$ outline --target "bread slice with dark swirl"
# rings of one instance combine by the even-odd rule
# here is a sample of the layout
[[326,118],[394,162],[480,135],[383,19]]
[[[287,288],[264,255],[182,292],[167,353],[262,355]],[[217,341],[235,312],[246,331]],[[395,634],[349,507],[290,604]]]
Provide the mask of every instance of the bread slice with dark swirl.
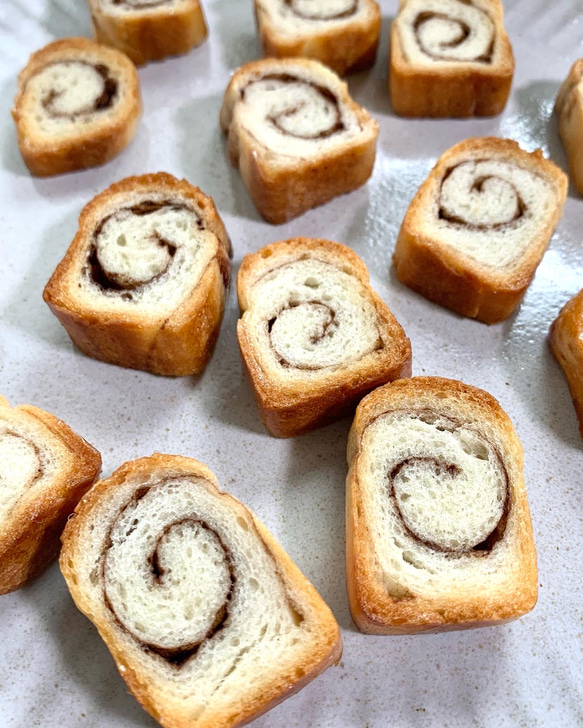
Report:
[[339,628],[329,608],[260,521],[238,501],[220,490],[216,478],[205,465],[189,458],[157,454],[124,464],[110,478],[98,482],[79,505],[64,534],[60,566],[77,607],[94,623],[109,649],[124,680],[141,705],[166,728],[224,728],[243,725],[294,693],[339,659],[343,648]]
[[549,341],[552,352],[563,370],[569,385],[575,409],[578,417],[580,433],[583,437],[583,289],[565,304],[551,326]]
[[573,65],[567,77],[561,86],[555,105],[555,111],[558,117],[559,134],[568,158],[570,176],[576,189],[583,195],[583,59],[579,59]]
[[511,45],[503,25],[503,6],[501,0],[400,0],[399,12],[391,27],[390,70],[390,91],[393,110],[400,115],[414,117],[453,117],[490,116],[498,114],[504,109],[510,91],[514,70],[514,60]]
[[164,173],[128,178],[113,185],[93,199],[81,212],[78,231],[67,253],[53,274],[44,291],[44,299],[66,329],[74,343],[87,355],[117,365],[165,375],[182,376],[201,372],[209,359],[220,328],[230,281],[229,238],[212,200],[198,188]]
[[138,66],[151,61],[186,53],[203,42],[207,35],[207,29],[200,0],[88,0],[96,41],[120,49]]
[[269,60],[248,63],[235,72],[226,91],[220,116],[221,127],[227,135],[231,163],[238,168],[259,213],[270,223],[282,223],[332,199],[362,186],[371,175],[375,158],[379,124],[349,96],[348,87],[332,71],[316,61],[304,59]]
[[523,449],[509,418],[491,394],[459,382],[435,377],[417,377],[383,386],[366,396],[358,407],[348,441],[347,515],[347,579],[351,613],[358,627],[367,633],[394,634],[461,629],[500,624],[517,618],[534,608],[537,598],[537,563],[523,474]]
[[350,248],[331,241],[306,238],[295,238],[271,244],[243,259],[237,282],[239,302],[242,315],[238,323],[238,338],[243,360],[263,422],[270,433],[278,437],[291,437],[325,424],[350,412],[362,396],[381,384],[411,374],[411,346],[407,336],[386,305],[371,287],[366,265]]
[[254,0],[256,19],[265,56],[278,58],[297,57],[309,58],[320,61],[340,75],[370,68],[375,62],[381,24],[381,14],[379,4],[373,0]]
[[514,141],[495,138],[472,138],[458,144],[443,154],[413,199],[402,224],[393,258],[399,280],[428,299],[464,315],[490,324],[505,320],[520,302],[541,260],[561,216],[567,192],[567,176],[553,163],[543,158],[541,150],[528,154]]
[[22,405],[12,408],[4,398],[0,396],[0,594],[5,594],[19,588],[40,573],[58,554],[60,547],[60,537],[66,522],[78,503],[97,477],[101,468],[101,456],[96,450],[55,416],[30,405]]
[[34,176],[50,176],[101,165],[118,155],[135,136],[142,109],[139,79],[134,64],[122,53],[84,38],[69,38],[54,42],[32,55],[18,79],[18,90],[12,113],[17,128],[18,144],[25,163]]

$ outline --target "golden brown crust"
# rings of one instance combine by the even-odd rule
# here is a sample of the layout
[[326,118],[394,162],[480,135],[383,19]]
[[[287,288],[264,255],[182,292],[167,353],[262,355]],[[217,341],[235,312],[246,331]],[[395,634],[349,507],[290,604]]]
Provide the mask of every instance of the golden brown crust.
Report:
[[5,594],[19,588],[40,573],[58,554],[60,547],[60,537],[67,520],[81,498],[98,476],[101,468],[101,454],[81,437],[73,432],[62,420],[30,405],[23,405],[13,408],[1,397],[2,419],[6,421],[23,421],[38,431],[39,438],[44,438],[58,463],[54,481],[35,497],[25,494],[8,515],[7,519],[0,525],[0,594]]
[[340,75],[366,70],[375,63],[381,25],[381,14],[379,4],[373,0],[364,0],[371,15],[355,19],[350,23],[330,23],[330,28],[316,31],[307,32],[303,35],[290,36],[278,30],[277,24],[272,22],[267,11],[262,6],[261,0],[254,0],[255,14],[263,50],[264,56],[278,58],[301,57],[313,59],[321,62]]
[[[222,221],[211,198],[185,180],[180,181],[165,172],[123,179],[95,197],[81,212],[78,231],[65,256],[56,269],[44,290],[43,298],[68,332],[74,343],[88,356],[117,365],[164,375],[185,376],[202,371],[210,358],[220,329],[230,277],[230,242]],[[72,268],[75,262],[85,251],[87,239],[101,220],[103,209],[113,198],[141,191],[164,192],[192,202],[205,213],[205,229],[214,234],[216,241],[216,250],[198,283],[167,319],[138,313],[132,319],[123,313],[105,313],[98,308],[81,305],[75,298],[76,281],[72,277]]]
[[575,62],[560,89],[555,106],[555,111],[558,116],[559,134],[568,158],[570,176],[576,189],[583,195],[583,90],[580,83],[583,78],[583,58]]
[[[165,728],[189,728],[196,724],[197,728],[232,728],[247,724],[299,690],[329,667],[339,661],[342,651],[342,640],[339,628],[332,614],[315,589],[256,516],[248,511],[237,499],[221,490],[215,476],[206,466],[190,458],[156,453],[151,456],[125,463],[107,479],[97,482],[79,504],[64,532],[60,566],[76,606],[94,623],[112,655],[123,679],[140,704]],[[140,667],[129,660],[126,648],[109,621],[98,619],[91,610],[91,603],[76,579],[75,556],[83,546],[79,539],[82,526],[94,506],[128,478],[148,477],[164,470],[176,475],[196,476],[206,479],[209,490],[250,514],[258,534],[277,566],[278,572],[292,596],[300,594],[303,604],[308,603],[314,619],[318,621],[312,648],[302,661],[292,667],[275,665],[271,679],[258,690],[242,695],[239,702],[228,706],[228,710],[205,711],[204,716],[195,721],[163,688],[152,683]]]
[[[514,71],[514,59],[511,45],[503,24],[503,7],[500,0],[491,0],[491,17],[494,22],[497,43],[500,47],[500,61],[490,64],[452,62],[449,67],[421,67],[409,62],[403,50],[396,21],[392,23],[390,37],[389,82],[392,109],[396,114],[409,117],[432,117],[436,118],[451,117],[492,116],[501,113],[505,106],[510,92]],[[405,6],[407,0],[401,0],[400,10]]]
[[[434,377],[414,377],[380,387],[360,402],[349,436],[347,454],[348,462],[346,520],[346,552],[347,584],[351,614],[360,631],[373,634],[406,634],[455,630],[494,625],[514,620],[533,609],[537,601],[538,577],[535,549],[527,497],[524,485],[522,446],[508,417],[495,398],[484,391],[457,381]],[[443,596],[420,596],[412,594],[399,598],[392,596],[371,565],[374,559],[374,546],[363,513],[362,504],[366,487],[359,478],[359,461],[364,433],[372,422],[387,411],[406,407],[417,401],[440,410],[448,396],[461,402],[469,415],[477,421],[487,421],[504,443],[511,475],[511,507],[515,524],[516,540],[509,578],[498,590],[490,590],[485,584],[482,590],[461,591],[452,583],[451,595]]]
[[551,326],[549,340],[550,347],[556,359],[561,366],[567,379],[578,419],[580,432],[583,438],[583,289],[565,304]]
[[[523,151],[515,141],[493,138],[470,138],[454,146],[441,156],[412,201],[401,226],[393,258],[397,275],[400,281],[429,300],[466,316],[491,324],[506,320],[521,301],[536,271],[561,216],[567,193],[567,177],[556,165],[543,157],[541,150],[530,153]],[[557,204],[546,224],[521,258],[519,265],[509,270],[488,268],[419,231],[419,219],[438,189],[440,183],[452,162],[463,160],[464,155],[476,152],[498,155],[502,159],[513,160],[538,173],[553,184],[556,190]]]
[[[117,51],[84,38],[68,38],[51,43],[31,56],[27,65],[19,75],[17,95],[11,112],[17,127],[18,145],[26,166],[34,176],[50,176],[101,165],[118,155],[135,136],[142,110],[139,79],[135,67],[125,55]],[[119,72],[124,85],[124,100],[117,105],[115,118],[91,121],[79,129],[75,128],[67,137],[49,138],[37,134],[35,122],[25,110],[26,87],[29,80],[52,62],[74,59],[80,55],[94,58]]]
[[142,65],[150,61],[160,60],[169,56],[183,55],[202,43],[207,35],[207,28],[200,0],[184,0],[174,7],[155,6],[148,10],[138,9],[121,13],[108,11],[99,0],[89,0],[90,8],[95,37],[98,42],[121,50],[137,65]]
[[[411,344],[404,331],[383,301],[370,286],[368,271],[362,259],[348,247],[331,241],[299,237],[271,244],[244,258],[237,279],[238,298],[242,316],[238,322],[237,333],[243,362],[262,419],[267,430],[276,437],[292,437],[333,421],[353,411],[356,404],[364,395],[382,384],[411,374]],[[378,315],[379,327],[384,333],[388,344],[365,362],[358,362],[338,368],[331,368],[328,373],[307,385],[305,381],[288,384],[272,379],[262,365],[260,357],[247,329],[245,312],[250,306],[250,293],[255,281],[269,270],[278,267],[277,257],[289,260],[311,257],[329,262],[354,276],[366,287]]]
[[[249,63],[238,69],[233,76],[226,90],[220,117],[221,127],[228,136],[228,146],[231,163],[238,168],[256,208],[266,221],[273,224],[281,224],[331,200],[335,197],[352,191],[365,184],[372,172],[376,155],[376,142],[378,135],[378,123],[361,107],[350,98],[346,84],[342,84],[340,99],[358,119],[365,133],[332,151],[313,159],[299,158],[296,163],[283,165],[274,162],[272,152],[251,135],[247,129],[233,118],[236,105],[248,78],[271,72],[281,72],[282,60],[267,59]],[[309,71],[323,69],[318,62],[301,58],[291,60],[293,67],[299,67]]]

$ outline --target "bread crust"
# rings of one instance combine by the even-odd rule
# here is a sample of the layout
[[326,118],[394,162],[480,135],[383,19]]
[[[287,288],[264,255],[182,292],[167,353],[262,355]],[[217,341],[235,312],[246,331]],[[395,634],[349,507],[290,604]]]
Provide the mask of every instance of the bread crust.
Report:
[[[402,223],[393,257],[396,273],[400,281],[429,300],[463,315],[490,324],[498,323],[508,318],[522,299],[533,277],[562,214],[568,183],[566,176],[555,164],[543,157],[541,149],[531,153],[524,152],[514,140],[492,138],[470,138],[456,145],[442,155],[413,199]],[[440,183],[452,163],[464,160],[464,155],[481,151],[500,155],[536,172],[552,183],[556,192],[557,204],[547,222],[522,256],[518,264],[507,270],[488,267],[420,231],[420,220],[433,195],[438,194]]]
[[220,115],[221,128],[228,136],[228,149],[232,165],[238,168],[255,206],[265,221],[274,224],[281,224],[331,200],[335,197],[352,191],[365,184],[372,172],[376,155],[376,143],[379,129],[378,124],[366,111],[351,99],[347,85],[339,81],[335,75],[316,61],[300,58],[292,60],[290,68],[300,67],[308,71],[326,72],[334,85],[340,100],[355,114],[364,132],[348,143],[313,159],[299,158],[293,162],[286,158],[285,163],[258,140],[240,123],[234,113],[242,90],[251,78],[272,72],[280,72],[285,61],[269,59],[247,63],[236,71],[227,87]]
[[[362,259],[348,247],[328,240],[299,237],[267,245],[255,253],[246,255],[241,265],[237,280],[237,290],[241,315],[237,328],[238,341],[244,366],[263,422],[267,430],[276,437],[293,437],[333,421],[353,411],[356,404],[364,395],[381,384],[402,377],[411,376],[411,342],[384,302],[370,286],[368,271]],[[250,300],[254,283],[269,270],[278,267],[277,260],[292,261],[307,257],[329,262],[353,275],[366,287],[378,316],[379,324],[389,344],[364,363],[359,362],[335,368],[324,374],[320,374],[317,381],[300,381],[294,382],[278,381],[266,371],[248,329],[246,312],[252,304]]]
[[561,86],[555,105],[555,111],[558,117],[559,134],[567,156],[569,165],[569,172],[574,185],[578,192],[583,194],[583,95],[580,85],[583,75],[583,59],[579,59],[573,65],[567,77]]
[[[185,376],[202,371],[210,358],[220,330],[230,278],[230,242],[222,221],[211,198],[185,180],[180,181],[165,172],[123,179],[95,197],[81,212],[78,231],[64,258],[56,269],[44,290],[43,298],[65,328],[76,346],[90,357],[121,366],[169,376]],[[168,193],[193,202],[204,210],[206,229],[215,235],[216,242],[215,252],[196,286],[167,318],[140,313],[131,318],[122,312],[104,312],[97,306],[83,305],[76,297],[77,280],[74,276],[75,263],[86,249],[86,241],[100,221],[106,204],[117,197],[142,190]]]
[[[52,43],[31,55],[30,59],[18,78],[18,90],[12,111],[12,115],[17,127],[18,145],[25,164],[33,175],[42,177],[55,175],[97,166],[104,164],[119,154],[135,137],[142,111],[139,77],[134,65],[123,53],[85,38],[67,38]],[[35,123],[25,110],[27,82],[50,63],[59,61],[74,60],[80,54],[94,57],[119,71],[125,84],[124,100],[119,102],[115,118],[91,121],[65,138],[49,139],[39,135],[35,130]]]
[[[359,630],[372,634],[407,634],[456,630],[500,624],[516,619],[534,608],[538,593],[538,574],[529,508],[524,483],[522,446],[508,417],[495,398],[483,391],[458,381],[435,377],[415,377],[382,386],[370,394],[359,404],[349,436],[347,454],[348,464],[346,514],[346,554],[347,584],[351,614]],[[373,569],[374,547],[363,513],[362,504],[366,487],[359,474],[359,458],[362,452],[362,440],[367,427],[377,418],[389,410],[405,406],[416,400],[428,404],[432,402],[439,408],[444,400],[444,394],[459,400],[474,418],[487,420],[504,440],[511,462],[511,507],[516,524],[515,565],[507,581],[496,593],[485,588],[480,592],[468,592],[452,583],[451,594],[439,597],[409,595],[404,598],[392,597]]]
[[255,15],[263,50],[264,56],[278,58],[301,57],[317,60],[327,66],[340,75],[366,70],[375,63],[381,25],[381,14],[379,4],[373,0],[362,0],[371,15],[340,23],[330,23],[331,28],[315,30],[301,34],[290,35],[282,31],[272,19],[260,0],[254,0]]
[[[76,606],[93,622],[111,653],[122,677],[137,700],[164,728],[228,728],[246,725],[299,690],[333,664],[338,662],[342,653],[342,640],[339,628],[330,610],[310,583],[257,517],[235,498],[220,489],[215,475],[203,464],[191,458],[156,453],[151,456],[125,463],[107,479],[99,481],[83,499],[68,523],[64,533],[60,566]],[[96,503],[128,478],[145,477],[165,470],[176,476],[196,476],[206,480],[210,491],[250,514],[258,534],[276,564],[278,572],[292,596],[301,595],[303,603],[308,603],[311,615],[319,623],[311,649],[294,667],[275,665],[271,679],[258,691],[242,695],[238,704],[229,705],[228,710],[206,710],[202,718],[194,720],[163,688],[155,684],[134,664],[129,661],[124,645],[109,622],[96,616],[76,577],[75,561],[83,547],[79,534],[84,521]]]
[[573,402],[579,422],[579,430],[583,438],[583,289],[565,304],[557,317],[553,322],[550,329],[549,342],[553,354],[563,370],[568,382]]
[[[389,84],[391,103],[394,112],[400,116],[441,118],[448,117],[494,116],[501,113],[505,107],[511,88],[514,71],[514,59],[511,45],[503,24],[503,7],[500,0],[483,0],[483,4],[488,6],[495,26],[496,42],[500,46],[498,62],[487,64],[452,62],[450,67],[429,67],[417,66],[409,62],[402,46],[396,20],[392,23],[390,35]],[[401,0],[399,11],[403,10],[408,0]]]
[[73,432],[64,422],[51,414],[30,405],[22,405],[12,408],[4,398],[0,398],[0,421],[26,423],[47,443],[58,463],[54,481],[39,494],[24,493],[0,525],[0,594],[6,594],[19,588],[39,574],[58,554],[60,547],[60,537],[67,520],[81,498],[97,478],[101,469],[101,454],[81,437]]
[[199,0],[184,0],[174,7],[155,6],[149,9],[138,9],[121,14],[107,11],[99,0],[89,0],[91,16],[95,37],[98,42],[121,50],[138,66],[170,56],[183,55],[202,43],[207,37],[207,28],[202,7]]

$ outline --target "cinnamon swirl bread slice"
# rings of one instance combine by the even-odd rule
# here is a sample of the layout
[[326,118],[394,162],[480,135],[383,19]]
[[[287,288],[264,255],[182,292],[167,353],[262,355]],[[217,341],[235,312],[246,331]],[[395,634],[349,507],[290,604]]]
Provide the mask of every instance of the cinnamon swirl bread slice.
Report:
[[493,138],[473,138],[460,143],[443,154],[413,199],[402,224],[393,258],[398,279],[430,300],[464,315],[490,324],[505,320],[520,302],[541,260],[562,213],[567,191],[567,176],[553,163],[544,159],[540,150],[530,153],[523,151],[515,141]]
[[83,38],[69,38],[52,43],[32,55],[27,65],[19,76],[17,93],[12,114],[17,127],[18,144],[25,163],[35,176],[49,176],[100,165],[118,155],[135,136],[141,112],[141,103],[139,79],[134,65],[123,53]]
[[5,594],[19,588],[43,570],[58,553],[60,548],[60,536],[67,520],[82,497],[98,476],[101,466],[101,455],[81,437],[55,416],[29,405],[23,405],[12,408],[4,398],[0,396],[0,594]]
[[339,628],[329,608],[260,521],[235,498],[219,490],[216,477],[202,464],[189,458],[157,454],[124,464],[111,477],[96,484],[79,505],[64,534],[60,566],[77,607],[95,624],[116,662],[121,675],[140,704],[166,728],[222,728],[243,725],[294,693],[339,659],[343,648]]
[[347,86],[331,71],[318,62],[304,59],[258,61],[246,64],[235,73],[226,91],[220,117],[221,127],[228,136],[229,152],[232,164],[239,169],[253,201],[259,212],[267,221],[275,224],[282,223],[330,200],[335,196],[349,192],[363,185],[371,175],[375,159],[378,123],[349,97]]
[[551,327],[549,341],[552,352],[565,373],[570,389],[574,405],[579,420],[580,432],[583,437],[583,289],[564,305]]
[[238,323],[238,338],[242,356],[264,424],[270,433],[279,437],[291,437],[334,420],[350,412],[361,397],[379,385],[411,374],[411,346],[408,338],[386,305],[370,286],[367,268],[362,260],[349,248],[331,241],[305,238],[297,238],[269,245],[243,259],[237,282],[239,302],[242,315]]
[[323,63],[340,75],[369,68],[374,64],[378,44],[381,22],[381,13],[378,3],[372,0],[254,0],[256,18],[265,56],[281,58],[290,57],[302,57],[315,59]]
[[199,0],[88,0],[96,41],[120,49],[137,65],[141,65],[149,61],[186,53],[203,42],[207,35],[207,29],[202,9]]
[[507,415],[493,397],[481,390],[456,381],[433,377],[417,377],[380,387],[361,401],[349,436],[347,492],[347,578],[351,613],[360,630],[370,633],[391,634],[460,629],[493,625],[515,619],[534,608],[537,597],[537,574],[536,555],[524,482],[522,447]]
[[503,24],[503,6],[501,0],[400,0],[399,12],[391,27],[390,70],[390,90],[392,107],[396,114],[414,117],[453,117],[490,116],[498,114],[504,109],[510,91],[514,70],[514,60],[511,46]]
[[555,105],[555,111],[558,115],[559,133],[568,158],[570,176],[577,190],[583,195],[583,59],[579,59],[572,67],[568,76],[563,83],[558,94]]
[[230,278],[229,239],[212,200],[199,189],[164,172],[125,179],[102,192],[83,209],[79,222],[79,229],[67,253],[53,274],[44,291],[44,299],[66,329],[74,343],[87,355],[117,365],[167,375],[188,375],[201,371],[210,357],[221,324]]

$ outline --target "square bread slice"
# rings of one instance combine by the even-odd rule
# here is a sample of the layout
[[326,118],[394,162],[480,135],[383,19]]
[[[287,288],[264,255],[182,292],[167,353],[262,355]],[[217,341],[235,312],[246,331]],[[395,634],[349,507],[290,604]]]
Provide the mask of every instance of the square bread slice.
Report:
[[89,356],[112,364],[169,376],[185,376],[202,371],[210,357],[219,332],[230,282],[230,241],[213,200],[197,188],[164,172],[123,179],[95,197],[81,212],[77,234],[44,290],[44,300],[65,328],[76,346]]
[[73,432],[64,422],[51,414],[30,405],[10,406],[6,399],[0,396],[0,594],[5,594],[19,588],[42,571],[59,552],[61,534],[67,520],[82,497],[97,477],[101,468],[101,455],[81,437]]
[[243,361],[264,423],[269,432],[278,437],[291,437],[327,423],[353,411],[355,404],[367,393],[379,385],[411,374],[411,345],[404,331],[383,301],[370,286],[368,272],[364,262],[348,247],[324,239],[295,238],[271,244],[244,258],[238,274],[237,286],[241,315],[237,331]]
[[242,503],[219,489],[216,477],[204,465],[190,458],[158,454],[123,464],[110,478],[98,482],[79,505],[64,534],[60,566],[77,607],[93,622],[114,658],[119,672],[138,701],[165,728],[230,728],[246,724],[297,691],[341,658],[342,646],[340,630],[328,606],[263,525]]
[[265,56],[278,58],[295,57],[309,58],[320,61],[340,75],[370,68],[375,62],[381,24],[381,12],[378,3],[372,0],[306,0],[254,0],[255,14]]
[[491,324],[507,319],[524,296],[562,214],[567,192],[567,176],[553,163],[543,158],[541,150],[531,153],[522,150],[515,141],[496,138],[471,138],[456,145],[442,155],[413,199],[402,223],[393,258],[398,279],[403,283],[432,301],[466,316]]
[[202,8],[199,0],[88,0],[96,41],[117,48],[125,53],[137,66],[148,62],[186,53],[204,41],[207,35],[207,29]]
[[563,370],[569,385],[574,405],[579,421],[580,432],[583,437],[583,289],[564,305],[551,327],[549,341],[552,352]]
[[555,111],[558,117],[559,134],[568,158],[570,176],[577,191],[583,195],[583,59],[579,59],[573,65],[569,74],[561,86],[555,105]]
[[355,190],[367,181],[373,170],[379,126],[369,113],[351,99],[347,86],[337,75],[317,61],[298,58],[278,60],[270,59],[248,63],[235,72],[226,91],[220,115],[221,128],[228,136],[229,155],[233,166],[238,167],[255,206],[266,221],[275,224],[283,223],[342,194]]
[[537,563],[523,473],[523,448],[508,417],[491,394],[459,382],[435,377],[416,377],[380,387],[361,401],[348,439],[347,516],[347,581],[351,613],[358,628],[367,633],[396,634],[462,629],[494,625],[514,620],[534,608],[537,598]]
[[505,107],[510,90],[514,71],[514,60],[511,46],[503,24],[503,6],[501,0],[400,0],[399,10],[391,28],[390,63],[390,93],[393,110],[400,115],[414,117],[455,117],[488,116],[499,114]]

